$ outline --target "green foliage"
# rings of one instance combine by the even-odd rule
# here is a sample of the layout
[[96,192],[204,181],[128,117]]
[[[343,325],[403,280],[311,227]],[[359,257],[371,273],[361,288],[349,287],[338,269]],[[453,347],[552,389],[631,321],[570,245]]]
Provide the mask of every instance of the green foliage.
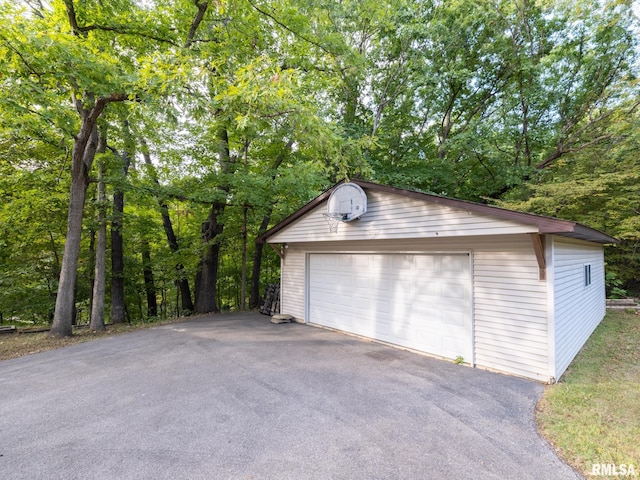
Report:
[[[624,241],[608,251],[612,293],[640,291],[638,248],[638,118],[634,108],[637,85],[636,20],[630,13],[630,2],[529,2],[461,0],[438,2],[351,0],[342,1],[208,2],[201,18],[194,1],[140,2],[136,0],[24,2],[0,0],[0,257],[0,311],[5,315],[47,321],[53,305],[64,243],[70,155],[80,123],[77,106],[90,106],[98,97],[123,96],[128,101],[109,104],[100,119],[108,134],[108,152],[96,160],[105,163],[108,196],[124,191],[125,284],[127,309],[130,320],[146,317],[142,251],[148,248],[162,318],[181,313],[175,281],[186,277],[193,285],[206,245],[200,233],[214,202],[224,204],[224,232],[210,241],[221,245],[218,297],[221,308],[243,308],[242,283],[250,281],[256,239],[265,217],[272,226],[340,179],[359,178],[484,202],[506,195],[505,206],[574,219],[616,235]],[[95,186],[89,185],[76,299],[86,318],[91,289]],[[279,257],[265,248],[260,285],[277,281]],[[165,206],[180,248],[169,248],[161,215]],[[126,177],[121,167],[123,154],[129,154],[133,165]],[[70,25],[67,6],[74,7],[78,26]],[[223,129],[229,143],[219,141]]]
[[604,118],[598,134],[608,140],[590,148],[570,153],[541,175],[519,189],[512,191],[500,205],[520,210],[574,220],[606,232],[620,239],[620,244],[606,248],[607,262],[613,280],[609,292],[619,296],[626,290],[633,295],[640,293],[640,286],[637,273],[640,269],[640,257],[637,252],[640,245],[640,158],[637,153],[640,149],[640,114],[635,104],[624,104],[614,110]]
[[627,291],[623,288],[623,281],[619,280],[617,276],[614,272],[610,271],[606,271],[605,280],[605,284],[607,291],[607,298],[619,299],[627,297]]
[[[64,221],[66,217],[66,200],[68,184],[57,176],[57,171],[65,160],[63,151],[42,142],[16,143],[4,151],[2,173],[0,177],[0,266],[0,310],[5,318],[17,317],[31,321],[48,321],[52,313],[64,239]],[[49,159],[50,164],[38,169],[31,159],[39,154]]]

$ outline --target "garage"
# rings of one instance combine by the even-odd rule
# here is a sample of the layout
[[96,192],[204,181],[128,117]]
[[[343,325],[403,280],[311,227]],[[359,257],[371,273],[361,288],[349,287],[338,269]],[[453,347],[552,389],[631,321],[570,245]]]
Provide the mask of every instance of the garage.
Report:
[[309,323],[320,325],[452,359],[460,357],[469,361],[472,357],[472,319],[470,261],[468,254],[432,254],[310,253],[309,258]]
[[477,367],[552,383],[559,379],[606,313],[604,245],[618,242],[614,237],[576,222],[538,215],[362,181],[338,183],[265,232],[257,241],[271,245],[281,258],[280,312],[294,318],[297,322],[334,329]]

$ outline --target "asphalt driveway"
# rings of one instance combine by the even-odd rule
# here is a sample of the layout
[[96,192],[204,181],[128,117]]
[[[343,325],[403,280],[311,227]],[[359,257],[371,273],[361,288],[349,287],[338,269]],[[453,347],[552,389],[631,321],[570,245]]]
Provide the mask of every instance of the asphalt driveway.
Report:
[[530,381],[464,367],[306,325],[269,323],[269,318],[256,314],[227,314],[168,325],[16,359],[0,362],[0,478],[7,479],[480,479],[580,479],[536,433],[533,412],[544,386]]

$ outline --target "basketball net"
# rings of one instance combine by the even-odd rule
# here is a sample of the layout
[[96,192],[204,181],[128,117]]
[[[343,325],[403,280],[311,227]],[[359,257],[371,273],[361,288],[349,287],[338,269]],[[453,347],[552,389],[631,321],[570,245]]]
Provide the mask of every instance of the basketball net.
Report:
[[342,218],[342,215],[323,213],[323,215],[326,221],[329,226],[329,232],[332,233],[336,233],[338,232],[338,228]]

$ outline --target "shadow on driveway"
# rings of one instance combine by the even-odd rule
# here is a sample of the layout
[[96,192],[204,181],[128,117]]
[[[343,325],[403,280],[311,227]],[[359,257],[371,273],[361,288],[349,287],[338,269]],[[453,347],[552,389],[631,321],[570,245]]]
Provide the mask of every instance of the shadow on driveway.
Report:
[[544,388],[538,383],[448,363],[330,331],[299,324],[271,325],[268,317],[252,313],[204,317],[0,362],[0,478],[7,479],[360,479],[575,479],[581,477],[560,460],[535,430],[534,407]]

